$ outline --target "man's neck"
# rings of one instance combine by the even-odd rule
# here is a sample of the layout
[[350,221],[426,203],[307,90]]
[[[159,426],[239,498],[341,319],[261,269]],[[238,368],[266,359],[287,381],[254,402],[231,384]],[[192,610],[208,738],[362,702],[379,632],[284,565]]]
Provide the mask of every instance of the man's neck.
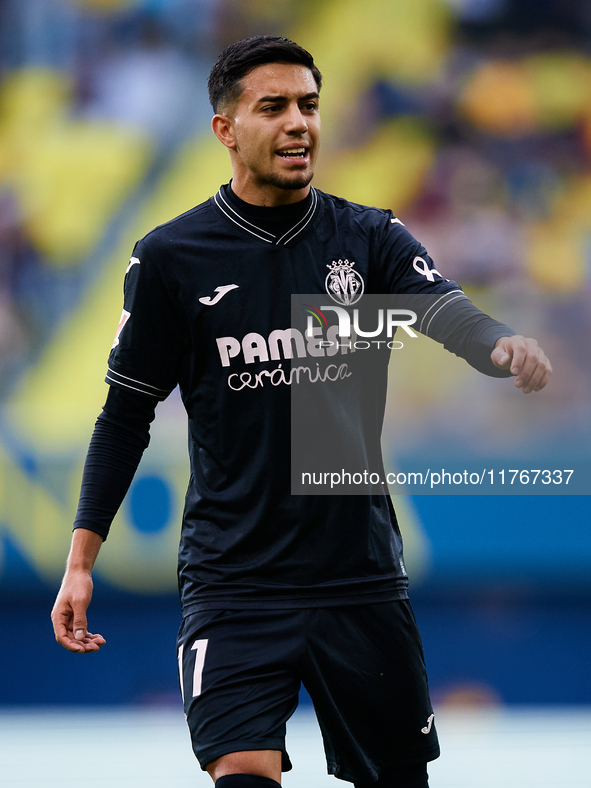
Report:
[[263,186],[251,183],[242,183],[238,178],[233,178],[231,182],[231,187],[234,194],[246,203],[257,206],[264,207],[275,207],[293,204],[300,202],[306,199],[310,192],[310,184],[300,189],[291,190],[278,187],[271,184],[266,184]]

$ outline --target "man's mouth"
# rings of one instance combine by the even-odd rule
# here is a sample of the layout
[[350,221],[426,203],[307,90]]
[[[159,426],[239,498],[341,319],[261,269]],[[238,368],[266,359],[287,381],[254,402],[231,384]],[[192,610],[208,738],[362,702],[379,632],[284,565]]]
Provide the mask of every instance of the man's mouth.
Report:
[[276,152],[280,157],[292,159],[304,159],[307,153],[307,149],[303,147],[296,147],[287,149]]

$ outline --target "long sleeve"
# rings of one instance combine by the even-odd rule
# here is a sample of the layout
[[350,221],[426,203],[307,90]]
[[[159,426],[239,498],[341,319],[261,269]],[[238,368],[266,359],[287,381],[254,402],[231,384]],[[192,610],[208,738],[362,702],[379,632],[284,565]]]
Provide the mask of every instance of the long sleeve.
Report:
[[413,327],[438,342],[442,343],[446,349],[463,358],[478,371],[493,377],[510,377],[510,372],[496,368],[489,357],[497,340],[504,336],[513,336],[516,332],[482,312],[468,299],[455,281],[447,279],[437,269],[427,251],[390,212],[385,212],[386,219],[381,229],[378,257],[383,261],[380,278],[374,287],[377,292],[394,293],[399,306],[415,311],[419,319]]
[[477,370],[489,376],[502,378],[511,376],[510,371],[497,368],[492,362],[490,356],[497,340],[504,336],[513,336],[516,332],[508,326],[495,320],[481,311],[466,297],[462,295],[454,298],[454,294],[448,294],[441,298],[441,306],[437,299],[430,298],[429,308],[425,311],[418,327],[421,332],[444,345],[447,350],[464,359]]
[[102,412],[98,417],[90,443],[85,464],[78,508],[73,528],[83,528],[96,532],[106,539],[111,523],[121,504],[130,485],[143,453],[149,442],[149,427],[155,415],[155,403],[153,398],[112,386]]

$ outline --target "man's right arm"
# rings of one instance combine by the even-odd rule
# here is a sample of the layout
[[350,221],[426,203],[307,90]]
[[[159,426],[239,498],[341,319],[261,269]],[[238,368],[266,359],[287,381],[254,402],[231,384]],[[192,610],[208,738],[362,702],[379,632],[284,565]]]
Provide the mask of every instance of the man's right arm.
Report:
[[87,454],[78,509],[66,571],[52,613],[52,619],[56,640],[70,651],[83,653],[96,650],[106,642],[102,636],[89,633],[87,629],[86,612],[92,597],[92,570],[102,542],[106,539],[111,522],[120,506],[132,480],[144,450],[149,442],[149,426],[154,417],[155,400],[132,391],[111,387],[103,411],[97,421]]

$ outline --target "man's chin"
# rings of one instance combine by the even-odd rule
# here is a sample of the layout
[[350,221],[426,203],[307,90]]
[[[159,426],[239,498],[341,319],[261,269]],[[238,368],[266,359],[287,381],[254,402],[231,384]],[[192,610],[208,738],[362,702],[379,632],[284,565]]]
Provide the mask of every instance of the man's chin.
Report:
[[283,190],[296,191],[306,188],[310,183],[313,177],[313,172],[308,172],[289,177],[285,176],[275,176],[267,180],[272,185]]

